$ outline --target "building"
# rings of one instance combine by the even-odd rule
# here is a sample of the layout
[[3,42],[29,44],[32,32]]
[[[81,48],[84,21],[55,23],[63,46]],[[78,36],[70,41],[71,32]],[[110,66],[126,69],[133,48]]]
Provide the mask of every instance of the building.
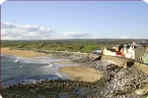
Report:
[[135,59],[135,48],[131,46],[128,48],[124,48],[124,54],[125,58],[128,58]]
[[117,56],[128,58],[140,61],[141,62],[148,64],[148,46],[146,51],[146,47],[143,46],[143,44],[141,45],[142,44],[138,44],[134,42],[133,42],[130,44],[131,43],[119,45],[117,47],[117,45],[113,47],[111,48],[113,49],[110,49],[104,48],[103,51],[99,50],[96,50],[97,53],[101,53],[102,55]]
[[117,56],[117,54],[116,50],[112,49],[110,49],[104,48],[103,52],[103,56],[104,55]]

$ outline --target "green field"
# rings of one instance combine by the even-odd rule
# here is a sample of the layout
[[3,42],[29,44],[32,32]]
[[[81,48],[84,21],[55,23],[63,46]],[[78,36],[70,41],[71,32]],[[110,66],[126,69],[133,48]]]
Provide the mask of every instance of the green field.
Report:
[[[105,47],[107,48],[111,48],[113,46],[118,44],[129,43],[133,41],[132,39],[125,40],[117,39],[72,39],[70,40],[38,40],[26,41],[22,40],[16,41],[10,40],[12,41],[8,40],[10,41],[6,40],[4,40],[1,42],[2,47],[16,48],[23,49],[27,49],[31,50],[35,49],[42,50],[61,51],[65,51],[68,50],[66,51],[79,52],[91,52],[99,48],[100,49],[101,47],[101,49]],[[136,41],[143,41],[142,39],[138,39],[140,40],[133,40]],[[144,40],[146,41],[148,41],[148,40]]]

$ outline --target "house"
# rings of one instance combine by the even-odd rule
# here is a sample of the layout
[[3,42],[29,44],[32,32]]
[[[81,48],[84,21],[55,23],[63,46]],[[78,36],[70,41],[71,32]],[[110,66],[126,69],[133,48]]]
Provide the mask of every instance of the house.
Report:
[[96,50],[96,53],[99,53],[103,55],[116,56],[118,56],[132,59],[136,59],[140,57],[141,58],[143,58],[143,62],[148,64],[148,46],[146,51],[145,47],[143,45],[135,43],[136,42],[132,42],[130,45],[130,43],[126,44],[122,44],[117,46],[117,45],[113,47],[111,48],[113,49],[110,49],[104,48],[103,51],[99,50]]
[[135,48],[131,46],[128,48],[124,48],[124,54],[125,58],[128,58],[135,59]]
[[112,49],[116,49],[114,50],[119,51],[119,45],[115,45],[117,46],[113,46]]
[[104,48],[103,52],[103,56],[104,55],[117,56],[116,51],[115,49],[110,49]]
[[117,56],[119,56],[127,58],[135,59],[135,47],[136,43],[134,42],[131,44],[123,44],[116,46],[112,47],[112,49],[106,49],[106,47],[103,51],[103,55]]

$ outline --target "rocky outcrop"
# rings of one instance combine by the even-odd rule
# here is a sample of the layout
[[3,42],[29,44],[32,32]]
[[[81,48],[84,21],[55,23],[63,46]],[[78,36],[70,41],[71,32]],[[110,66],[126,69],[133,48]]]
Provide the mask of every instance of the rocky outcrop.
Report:
[[[93,95],[95,93],[91,90],[96,88],[98,84],[96,83],[93,84],[91,83],[79,81],[63,80],[50,80],[48,81],[41,81],[40,83],[32,84],[24,84],[26,85],[20,84],[12,86],[9,87],[2,90],[2,94],[4,98],[64,98],[80,98],[84,96],[90,96],[89,93],[90,92],[92,92]],[[41,96],[43,97],[38,97]],[[93,98],[92,96],[91,98]],[[98,96],[97,98],[99,98]],[[82,92],[84,93],[81,93]]]
[[[135,90],[136,90],[142,87],[144,84],[145,79],[147,79],[148,75],[144,73],[140,70],[135,67],[136,66],[128,67],[127,69],[120,67],[116,65],[110,64],[103,66],[105,65],[100,66],[100,61],[99,63],[98,61],[99,66],[98,64],[99,67],[96,68],[99,70],[104,70],[104,71],[106,75],[106,77],[105,77],[107,81],[106,84],[106,88],[104,88],[104,89],[101,94],[102,94],[102,97],[109,98],[144,98],[141,96],[139,96],[135,94]],[[147,94],[145,93],[147,89],[144,89],[143,93],[144,94],[142,95]]]
[[137,62],[135,62],[134,65],[136,68],[140,70],[146,74],[148,74],[148,65]]
[[101,58],[102,62],[103,61],[109,62],[118,66],[121,67],[127,68],[127,66],[129,66],[133,64],[134,64],[134,60],[130,59],[126,59],[122,57],[111,56],[107,56],[103,55]]

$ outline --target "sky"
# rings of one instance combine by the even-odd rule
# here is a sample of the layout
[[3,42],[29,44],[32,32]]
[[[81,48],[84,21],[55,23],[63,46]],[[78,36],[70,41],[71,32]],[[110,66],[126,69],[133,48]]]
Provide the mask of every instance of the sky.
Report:
[[148,4],[141,1],[109,1],[111,2],[105,1],[101,1],[93,2],[87,1],[79,2],[81,1],[74,2],[70,1],[70,2],[59,1],[53,2],[39,1],[41,2],[21,1],[22,2],[14,1],[6,1],[2,6],[2,20],[1,18],[2,24],[2,29],[1,31],[2,35],[2,39],[7,40],[36,40],[65,39],[83,39],[90,38],[88,39],[105,38],[141,38],[148,39]]

